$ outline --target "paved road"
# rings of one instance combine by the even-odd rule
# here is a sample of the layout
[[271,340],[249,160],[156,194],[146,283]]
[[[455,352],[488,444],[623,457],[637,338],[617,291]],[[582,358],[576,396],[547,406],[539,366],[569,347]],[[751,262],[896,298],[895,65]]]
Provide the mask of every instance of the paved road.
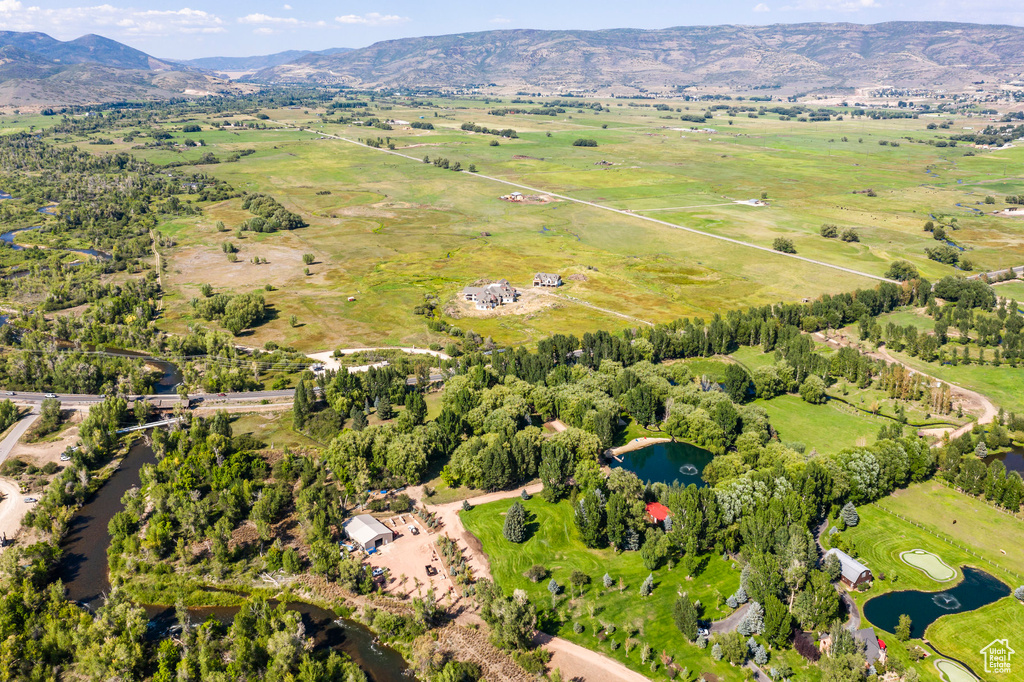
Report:
[[747,602],[739,607],[731,614],[723,620],[712,622],[710,629],[711,633],[730,633],[736,629],[750,607],[751,602]]
[[[221,394],[189,394],[192,401],[201,400],[200,404],[226,404],[257,401],[276,398],[291,398],[294,394],[294,389],[268,391],[236,392]],[[60,400],[63,408],[71,408],[77,406],[86,406],[102,402],[106,396],[95,394],[77,394],[55,393],[56,398]],[[19,392],[5,391],[0,393],[0,399],[10,399],[16,403],[31,405],[40,404],[49,394],[30,392]],[[141,398],[147,400],[176,399],[176,394],[154,394],[140,395],[136,394],[128,396],[132,400]]]
[[[535,193],[548,195],[601,210],[612,212],[631,218],[652,222],[663,226],[688,232],[768,253],[773,256],[790,258],[860,276],[871,279],[899,284],[899,282],[883,277],[862,272],[849,268],[797,255],[780,252],[771,248],[703,231],[636,213],[591,202],[513,182],[502,178],[464,171],[465,175],[488,180]],[[384,148],[375,148],[352,139],[315,130],[299,128],[302,130],[388,154],[399,156],[422,164],[423,159]]]
[[[30,507],[31,503],[26,503],[17,486],[12,480],[0,479],[0,527],[0,538],[12,539],[20,528],[23,517]],[[2,465],[24,433],[31,427],[39,416],[36,411],[22,417],[0,444],[0,465]]]

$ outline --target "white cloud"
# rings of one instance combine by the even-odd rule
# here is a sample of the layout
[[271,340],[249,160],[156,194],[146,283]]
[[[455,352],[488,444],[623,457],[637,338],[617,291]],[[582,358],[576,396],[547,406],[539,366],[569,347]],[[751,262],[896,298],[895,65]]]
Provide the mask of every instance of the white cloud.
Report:
[[240,23],[251,24],[285,24],[296,25],[300,23],[298,19],[287,17],[275,17],[260,13],[253,13],[237,19]]
[[271,35],[277,33],[273,28],[265,27],[261,27],[253,30],[253,34],[258,35]]
[[758,3],[753,9],[754,12],[759,13],[766,13],[771,11],[767,5],[763,3]]
[[374,26],[381,25],[404,23],[410,20],[408,17],[404,17],[397,15],[383,15],[376,12],[372,12],[364,15],[346,15],[334,17],[336,22],[344,24],[357,24]]
[[497,16],[489,20],[489,23],[496,24],[506,24],[511,23],[511,20],[505,17],[501,16]]
[[121,35],[140,36],[163,36],[171,32],[196,34],[224,32],[223,20],[211,13],[186,7],[175,10],[142,10],[104,5],[46,9],[36,6],[24,7],[20,0],[0,0],[0,21],[4,29],[21,31],[32,30],[46,31],[69,37],[77,36],[89,32],[115,32]]
[[293,9],[291,5],[287,4],[285,4],[282,9],[287,10],[291,10]]

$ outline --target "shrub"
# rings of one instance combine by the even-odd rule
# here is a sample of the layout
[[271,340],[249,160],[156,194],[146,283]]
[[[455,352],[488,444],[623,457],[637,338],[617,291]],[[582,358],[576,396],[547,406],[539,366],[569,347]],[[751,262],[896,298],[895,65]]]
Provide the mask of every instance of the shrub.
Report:
[[776,237],[773,242],[773,249],[780,252],[792,254],[796,254],[796,249],[792,240],[782,237]]
[[575,622],[573,626],[573,630],[576,634],[580,634],[584,631],[584,627],[583,624],[577,621],[578,622]]
[[827,238],[834,238],[838,237],[839,233],[838,228],[835,224],[830,224],[826,223],[821,226],[819,233],[822,237]]
[[582,147],[596,147],[597,145],[596,140],[583,138],[579,138],[572,142],[573,146]]
[[857,232],[852,228],[848,228],[843,231],[840,237],[843,242],[859,242],[859,236]]

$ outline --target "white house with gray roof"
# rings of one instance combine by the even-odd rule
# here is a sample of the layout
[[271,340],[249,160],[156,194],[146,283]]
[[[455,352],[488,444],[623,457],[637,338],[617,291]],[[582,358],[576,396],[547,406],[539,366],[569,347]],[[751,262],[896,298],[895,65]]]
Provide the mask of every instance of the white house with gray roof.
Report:
[[538,273],[535,274],[533,282],[533,286],[553,287],[557,287],[561,286],[562,282],[560,275],[551,273]]
[[480,310],[492,309],[498,306],[514,302],[518,293],[506,279],[501,279],[496,282],[479,287],[468,286],[463,289],[463,295],[465,300],[476,303],[476,308]]

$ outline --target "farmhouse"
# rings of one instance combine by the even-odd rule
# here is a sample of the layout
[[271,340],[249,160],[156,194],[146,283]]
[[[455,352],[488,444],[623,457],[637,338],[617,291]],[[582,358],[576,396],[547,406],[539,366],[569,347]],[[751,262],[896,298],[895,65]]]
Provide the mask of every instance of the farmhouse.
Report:
[[664,505],[658,502],[652,502],[647,504],[645,510],[646,514],[645,515],[649,523],[661,525],[670,517],[671,513],[669,509]]
[[533,282],[533,286],[554,287],[561,286],[562,280],[559,274],[543,273],[536,273]]
[[871,571],[863,564],[839,549],[834,548],[826,552],[826,557],[829,555],[834,555],[839,559],[841,566],[841,582],[849,588],[855,588],[864,583],[869,582],[873,579]]
[[492,309],[498,306],[514,302],[517,295],[516,289],[512,287],[506,279],[502,279],[497,282],[480,287],[466,286],[463,291],[464,300],[476,303],[476,308],[480,310]]
[[346,535],[356,544],[364,550],[371,550],[393,542],[393,532],[370,515],[364,514],[353,517],[342,524]]

